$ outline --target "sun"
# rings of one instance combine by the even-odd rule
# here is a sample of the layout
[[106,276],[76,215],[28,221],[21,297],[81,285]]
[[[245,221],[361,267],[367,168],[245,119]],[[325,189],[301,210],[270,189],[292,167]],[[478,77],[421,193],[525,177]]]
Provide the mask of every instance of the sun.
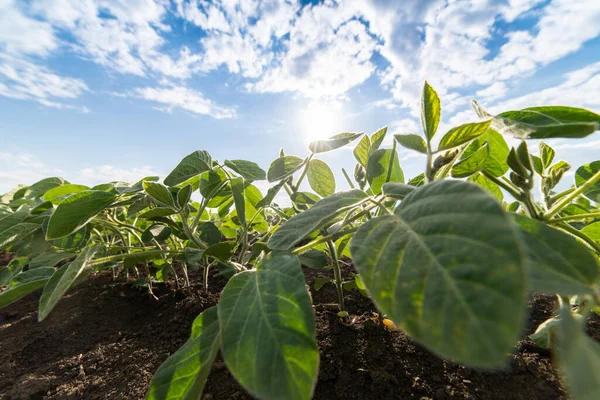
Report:
[[300,112],[300,125],[302,128],[302,133],[306,142],[309,143],[316,140],[326,139],[338,133],[340,122],[340,115],[339,108],[334,105],[322,103],[312,103]]

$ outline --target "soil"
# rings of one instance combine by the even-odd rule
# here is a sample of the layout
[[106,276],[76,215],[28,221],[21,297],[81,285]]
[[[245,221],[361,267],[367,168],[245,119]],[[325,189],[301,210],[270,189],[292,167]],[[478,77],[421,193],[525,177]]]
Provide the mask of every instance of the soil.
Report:
[[[34,293],[0,311],[0,399],[143,399],[153,374],[162,362],[189,338],[191,322],[203,310],[216,304],[225,279],[212,275],[208,292],[201,288],[199,275],[191,274],[193,286],[185,291],[175,292],[170,284],[155,285],[156,301],[143,291],[121,281],[113,281],[108,273],[91,276],[64,297],[45,321],[37,323],[37,307],[40,294]],[[375,309],[370,301],[355,290],[345,294],[346,304],[352,323],[344,325],[337,316],[335,288],[329,283],[318,291],[312,290],[312,282],[317,278],[329,278],[332,271],[316,271],[306,269],[305,273],[315,305],[316,324],[321,358],[319,380],[315,390],[315,399],[559,399],[566,397],[551,361],[551,355],[525,339],[516,344],[515,352],[505,370],[492,372],[467,368],[439,358],[414,342],[401,332],[392,332],[380,327],[373,318]],[[211,371],[203,396],[205,400],[250,398],[233,378],[219,358]],[[533,295],[529,302],[530,320],[523,337],[552,315],[556,305],[553,296]],[[600,340],[600,318],[592,317],[588,324],[588,333]],[[352,269],[346,266],[343,273],[349,277]]]

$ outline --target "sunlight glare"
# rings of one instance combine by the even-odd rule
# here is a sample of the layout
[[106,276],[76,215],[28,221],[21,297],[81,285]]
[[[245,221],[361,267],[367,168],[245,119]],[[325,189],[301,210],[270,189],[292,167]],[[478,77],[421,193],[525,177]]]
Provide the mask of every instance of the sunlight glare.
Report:
[[340,117],[339,106],[331,104],[321,103],[320,102],[311,104],[300,112],[300,117],[302,129],[302,133],[306,142],[309,143],[316,140],[326,139],[338,133],[339,133]]

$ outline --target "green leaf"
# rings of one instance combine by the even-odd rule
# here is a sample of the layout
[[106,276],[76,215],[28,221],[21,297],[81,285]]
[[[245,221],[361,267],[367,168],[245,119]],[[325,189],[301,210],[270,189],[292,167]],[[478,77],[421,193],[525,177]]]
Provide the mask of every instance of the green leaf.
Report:
[[202,222],[198,225],[197,229],[199,237],[202,241],[210,246],[219,243],[221,240],[221,232],[215,224],[211,222]]
[[301,168],[304,164],[304,160],[299,157],[295,156],[284,156],[278,158],[272,162],[267,173],[267,178],[269,182],[279,181],[288,177]]
[[427,154],[427,145],[424,139],[420,135],[414,134],[398,134],[394,136],[397,142],[404,147],[418,152],[423,154]]
[[496,131],[490,129],[478,138],[472,141],[467,147],[463,154],[462,159],[465,159],[470,156],[482,147],[486,143],[488,143],[489,149],[489,156],[486,161],[483,171],[495,177],[503,176],[507,172],[509,168],[506,161],[509,153],[509,148],[504,138]]
[[81,228],[112,203],[118,197],[108,192],[90,190],[73,194],[59,204],[49,221],[46,236],[47,240],[57,239],[67,236]]
[[430,86],[428,82],[425,82],[422,94],[421,103],[421,118],[423,129],[428,140],[430,142],[436,132],[441,116],[441,107],[440,100],[435,90]]
[[323,197],[326,197],[333,194],[336,186],[334,174],[329,167],[324,161],[316,159],[312,159],[308,165],[307,176],[310,187],[318,194]]
[[298,255],[301,265],[309,267],[315,269],[323,269],[327,267],[328,263],[326,254],[324,252],[314,249],[309,250],[302,253]]
[[62,261],[77,256],[73,253],[63,252],[57,252],[55,253],[48,253],[42,254],[32,259],[29,263],[29,270],[35,269],[43,267],[54,267]]
[[[215,198],[218,194],[218,188],[222,186],[225,181],[227,181],[227,176],[222,170],[218,169],[219,170],[211,170],[204,172],[200,175],[199,190],[202,196],[206,199],[211,199]],[[209,206],[213,206],[210,203]]]
[[175,186],[186,181],[191,178],[211,169],[212,167],[212,159],[209,153],[203,150],[199,150],[190,154],[184,158],[182,160],[177,166],[164,180],[165,185],[171,186]]
[[232,277],[223,290],[218,305],[222,356],[230,371],[239,383],[254,397],[265,399],[307,400],[311,398],[317,380],[319,357],[315,335],[314,318],[311,302],[305,283],[300,264],[296,256],[280,253],[271,253],[265,257],[261,264],[253,271],[242,272]]
[[203,256],[208,257],[212,257],[219,260],[224,261],[228,261],[231,257],[233,253],[233,249],[235,248],[236,243],[232,241],[225,241],[213,245],[209,247],[204,251]]
[[29,205],[23,205],[14,212],[9,213],[4,215],[0,217],[0,234],[6,230],[19,223],[24,221],[28,217],[29,213]]
[[368,160],[369,155],[371,151],[371,144],[370,140],[368,136],[364,135],[354,149],[353,154],[358,162],[362,165],[366,167]]
[[594,241],[600,244],[600,220],[599,222],[595,222],[588,225],[582,228],[581,231],[583,233]]
[[10,245],[15,242],[25,238],[40,228],[40,224],[31,223],[27,223],[23,222],[12,226],[0,232],[0,248],[6,247]]
[[363,134],[363,132],[345,132],[333,136],[326,140],[322,140],[314,141],[309,144],[309,149],[314,153],[321,153],[331,151],[336,149],[342,147],[351,142]]
[[314,204],[321,199],[320,197],[312,193],[308,192],[294,192],[290,197],[293,203],[297,204],[298,205],[312,205]]
[[163,207],[155,207],[145,212],[138,216],[138,218],[145,219],[152,219],[160,217],[164,217],[176,214],[176,212],[173,208]]
[[438,151],[450,149],[459,146],[479,137],[485,133],[490,126],[492,119],[481,121],[478,122],[467,123],[451,129],[443,136],[438,147]]
[[408,185],[414,186],[416,187],[423,186],[426,182],[425,174],[424,173],[420,173],[420,174],[416,176],[409,180]]
[[26,271],[19,274],[14,277],[10,288],[1,292],[0,293],[0,308],[12,303],[31,293],[44,286],[54,272],[54,268],[38,268],[40,269]]
[[[404,182],[404,176],[399,161],[397,152],[393,149],[380,149],[373,152],[369,158],[369,161],[367,167],[367,179],[374,194],[381,194],[381,189],[383,184],[389,182]],[[390,169],[390,160],[391,162],[391,172]]]
[[371,152],[372,152],[379,149],[379,148],[383,142],[386,136],[388,128],[386,125],[385,127],[381,128],[371,135],[370,139],[371,145]]
[[276,250],[287,250],[291,248],[305,237],[342,212],[345,208],[353,206],[368,197],[363,191],[353,190],[339,192],[333,195],[321,200],[309,209],[301,213],[294,216],[280,226],[278,230],[272,235],[268,242],[269,248]]
[[[600,161],[595,161],[588,164],[583,165],[576,170],[575,177],[575,183],[577,187],[581,186],[589,179],[600,170]],[[600,202],[600,180],[592,185],[583,192],[583,195],[589,199],[596,202]]]
[[274,186],[268,189],[267,194],[254,206],[257,208],[270,206],[276,196],[284,185],[286,181],[282,180]]
[[417,189],[404,199],[393,215],[378,217],[363,224],[354,235],[350,247],[354,263],[370,295],[378,308],[410,335],[438,354],[464,364],[482,367],[495,367],[503,365],[522,329],[526,299],[526,268],[520,249],[519,238],[512,222],[497,201],[477,186],[462,181],[437,181]]
[[541,158],[537,156],[533,155],[531,155],[531,160],[533,164],[533,168],[536,173],[541,176],[543,175],[544,169],[543,162]]
[[262,169],[255,163],[250,161],[242,160],[225,160],[224,164],[231,169],[240,175],[245,179],[249,181],[263,180],[266,179],[266,172]]
[[74,261],[56,270],[45,286],[40,300],[39,307],[38,320],[41,321],[45,319],[50,312],[83,272],[86,267],[89,260],[100,250],[100,246],[90,247],[83,250]]
[[141,238],[144,243],[150,243],[153,239],[159,242],[164,242],[171,235],[172,231],[170,227],[164,225],[156,224],[148,228],[142,233]]
[[67,250],[71,250],[78,249],[82,247],[90,240],[91,234],[92,229],[86,225],[80,229],[70,235],[57,239],[51,241],[52,245],[58,248]]
[[[8,268],[4,267],[0,267],[0,287],[9,285],[12,277],[12,273],[11,272]],[[0,298],[1,296],[1,291],[0,293]]]
[[393,182],[389,183],[385,183],[382,187],[382,191],[385,196],[401,200],[405,198],[409,194],[417,188],[408,184]]
[[43,195],[43,199],[51,202],[56,205],[63,201],[67,197],[72,194],[87,190],[90,188],[84,185],[70,184],[65,185],[59,186],[49,190]]
[[238,217],[242,225],[246,225],[246,205],[244,193],[244,179],[240,177],[237,177],[230,180],[234,202]]
[[193,189],[192,187],[193,186],[188,184],[179,190],[177,194],[177,204],[180,209],[181,209],[185,208],[188,203],[189,203]]
[[557,360],[567,387],[570,389],[570,394],[574,400],[595,400],[600,398],[600,374],[597,373],[600,369],[600,344],[586,335],[583,330],[582,323],[578,323],[571,314],[569,304],[563,304],[561,307],[560,318],[561,322],[557,328],[558,345],[556,349],[558,355]]
[[169,189],[165,186],[159,183],[144,181],[143,184],[144,191],[151,197],[156,201],[159,206],[176,207],[175,201]]
[[463,159],[457,163],[452,167],[452,177],[459,178],[463,178],[468,177],[472,175],[477,172],[481,171],[485,166],[490,154],[489,146],[486,142],[481,148],[469,156]]
[[503,200],[503,194],[501,190],[498,185],[480,173],[477,173],[468,178],[468,180],[483,188],[492,194],[500,200]]
[[550,146],[543,142],[539,142],[538,146],[541,160],[542,160],[543,166],[544,168],[548,168],[552,163],[553,159],[554,161],[555,151]]
[[319,291],[325,284],[331,284],[333,283],[331,279],[323,278],[316,278],[315,280],[314,278],[314,283],[313,287],[315,291]]
[[59,177],[49,177],[41,180],[31,185],[26,191],[24,195],[25,198],[32,199],[40,197],[44,195],[48,191],[52,189],[60,186],[65,183],[63,179]]
[[220,346],[219,325],[217,307],[211,307],[203,312],[193,321],[191,338],[164,362],[153,376],[146,400],[200,400],[203,389]]
[[550,227],[545,224],[524,216],[516,214],[513,216],[521,230],[525,243],[530,266],[530,290],[550,294],[558,294],[567,296],[592,292],[592,286],[600,276],[600,271],[596,258],[586,247],[575,240],[572,236]]

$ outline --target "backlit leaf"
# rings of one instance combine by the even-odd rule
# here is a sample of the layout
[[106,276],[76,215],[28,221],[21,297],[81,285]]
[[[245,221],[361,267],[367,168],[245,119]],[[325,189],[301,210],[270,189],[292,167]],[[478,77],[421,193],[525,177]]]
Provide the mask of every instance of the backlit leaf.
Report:
[[430,86],[428,82],[425,82],[421,99],[421,118],[423,129],[428,140],[431,140],[436,132],[441,116],[441,107],[440,100],[435,90]]
[[443,136],[438,147],[438,151],[450,149],[459,146],[483,135],[488,129],[491,123],[491,120],[486,120],[478,122],[467,123],[451,129]]
[[182,160],[177,166],[164,180],[165,185],[174,186],[186,181],[191,178],[198,175],[203,172],[212,169],[212,159],[209,153],[203,150],[199,150],[190,154],[184,158]]
[[266,179],[266,172],[262,169],[255,163],[250,161],[242,160],[225,160],[225,165],[230,168],[234,171],[239,174],[245,179],[249,181],[262,180]]
[[284,179],[290,176],[304,165],[304,160],[299,157],[295,156],[284,156],[278,158],[272,162],[269,168],[267,175],[268,181],[272,182]]
[[342,147],[351,142],[363,134],[363,132],[345,132],[333,136],[326,140],[320,140],[314,141],[309,144],[309,149],[314,153],[319,153],[331,151],[336,149]]
[[373,152],[370,157],[367,167],[367,179],[374,194],[381,194],[381,189],[383,184],[389,182],[404,182],[404,176],[399,161],[397,152],[392,149],[380,149]]
[[331,196],[335,191],[335,178],[333,173],[327,164],[323,161],[316,159],[312,159],[309,164],[307,174],[308,181],[311,188],[318,194],[323,197]]

